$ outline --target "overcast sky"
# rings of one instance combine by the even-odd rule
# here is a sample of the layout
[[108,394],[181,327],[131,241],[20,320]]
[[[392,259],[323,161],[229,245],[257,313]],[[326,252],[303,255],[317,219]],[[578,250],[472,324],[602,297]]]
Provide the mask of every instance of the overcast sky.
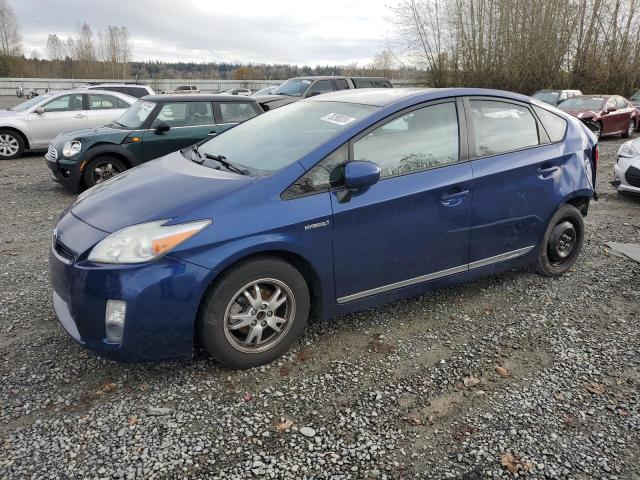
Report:
[[126,26],[131,34],[133,60],[195,61],[199,62],[216,61],[268,63],[290,63],[302,65],[365,63],[370,61],[375,53],[383,48],[389,32],[389,10],[386,5],[393,4],[392,0],[306,0],[302,1],[280,0],[128,0],[9,0],[14,10],[22,33],[24,51],[28,56],[35,47],[44,56],[46,39],[49,33],[55,33],[63,39],[76,32],[82,22],[87,20],[95,34],[110,24]]

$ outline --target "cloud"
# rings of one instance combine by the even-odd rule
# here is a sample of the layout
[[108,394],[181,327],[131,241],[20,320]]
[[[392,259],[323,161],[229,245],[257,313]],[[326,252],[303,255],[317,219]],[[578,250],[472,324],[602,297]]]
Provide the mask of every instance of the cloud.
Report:
[[88,22],[96,34],[111,24],[126,26],[130,32],[134,60],[189,61],[215,61],[265,63],[291,63],[301,65],[364,63],[369,61],[377,51],[381,50],[389,28],[384,18],[388,13],[383,0],[359,1],[352,0],[296,1],[260,1],[226,2],[199,0],[137,0],[133,1],[115,0],[97,3],[78,0],[33,0],[29,2],[10,0],[23,33],[25,53],[37,47],[43,55],[47,34],[54,33],[63,38],[74,34],[81,22]]

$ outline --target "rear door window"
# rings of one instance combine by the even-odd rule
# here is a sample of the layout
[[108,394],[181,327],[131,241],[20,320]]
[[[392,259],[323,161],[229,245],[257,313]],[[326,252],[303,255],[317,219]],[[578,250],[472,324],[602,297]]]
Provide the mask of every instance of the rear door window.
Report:
[[470,100],[471,116],[475,139],[475,147],[476,157],[489,156],[539,145],[539,139],[536,121],[531,111],[525,106],[507,102],[487,100]]
[[118,104],[118,99],[115,97],[110,95],[96,94],[88,94],[89,102],[89,110],[104,110],[121,108]]
[[347,80],[343,79],[336,79],[336,82],[338,90],[342,90],[349,89],[349,86]]

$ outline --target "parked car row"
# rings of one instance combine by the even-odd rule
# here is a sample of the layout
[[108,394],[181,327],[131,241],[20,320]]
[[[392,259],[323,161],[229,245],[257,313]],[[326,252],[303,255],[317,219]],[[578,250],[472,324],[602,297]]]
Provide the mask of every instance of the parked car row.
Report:
[[578,90],[541,90],[534,93],[532,97],[561,109],[587,123],[597,136],[620,135],[625,138],[629,137],[636,131],[640,130],[640,90],[631,97],[631,101],[619,95],[584,95]]
[[[192,146],[174,152],[102,182],[81,194],[53,231],[50,265],[54,310],[63,327],[76,342],[104,357],[127,362],[192,357],[201,347],[218,361],[232,368],[248,368],[277,359],[301,336],[310,315],[327,318],[532,263],[543,276],[561,276],[577,262],[585,236],[584,218],[593,199],[598,153],[596,137],[584,124],[566,113],[526,97],[508,92],[473,89],[358,89],[308,96],[316,78],[288,84],[288,91],[306,99],[254,117]],[[139,147],[144,154],[191,118],[209,128],[227,125],[222,106],[255,108],[255,99],[238,96],[143,97],[107,130],[70,133],[55,141],[55,149],[83,152],[71,166],[86,163],[92,142],[105,140],[112,152],[127,156]],[[84,172],[93,173],[89,159]]]

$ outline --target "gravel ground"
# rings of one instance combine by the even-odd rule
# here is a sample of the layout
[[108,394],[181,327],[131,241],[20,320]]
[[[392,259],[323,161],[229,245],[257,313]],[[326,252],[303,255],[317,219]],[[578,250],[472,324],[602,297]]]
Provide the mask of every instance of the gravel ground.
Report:
[[591,479],[640,478],[640,386],[639,265],[611,255],[604,247],[605,241],[640,242],[640,199],[621,197],[608,185],[620,140],[603,140],[599,184],[601,199],[590,207],[585,248],[574,270],[559,279],[545,279],[526,268],[325,322],[315,322],[287,356],[270,365],[243,372],[227,370],[205,358],[132,367],[100,359],[71,342],[53,315],[47,269],[50,234],[59,214],[74,198],[51,181],[41,154],[0,163],[0,369],[0,478],[206,478],[217,479],[278,478],[443,478],[472,479],[513,477]]

